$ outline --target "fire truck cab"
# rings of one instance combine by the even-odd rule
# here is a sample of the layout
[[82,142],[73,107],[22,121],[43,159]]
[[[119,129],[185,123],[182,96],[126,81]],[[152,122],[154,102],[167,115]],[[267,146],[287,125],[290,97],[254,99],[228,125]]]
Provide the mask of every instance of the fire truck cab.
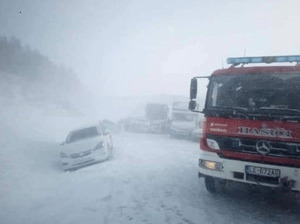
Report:
[[[232,65],[228,68],[217,70],[207,77],[195,77],[191,80],[189,109],[195,112],[197,102],[198,80],[202,78],[209,78],[209,83],[207,89],[204,109],[196,112],[204,113],[205,118],[202,137],[200,141],[199,177],[204,177],[207,190],[214,193],[223,189],[228,181],[241,182],[256,185],[261,185],[276,188],[281,188],[300,192],[300,65],[300,56],[274,56],[272,57],[254,57],[228,58],[227,63]],[[244,65],[263,62],[264,65],[247,66]],[[295,63],[295,65],[278,65],[278,63]]]

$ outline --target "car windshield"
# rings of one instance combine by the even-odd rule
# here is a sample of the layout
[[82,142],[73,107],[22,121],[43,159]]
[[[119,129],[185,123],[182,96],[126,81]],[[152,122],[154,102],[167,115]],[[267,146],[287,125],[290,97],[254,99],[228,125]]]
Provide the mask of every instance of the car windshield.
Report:
[[87,128],[71,132],[67,138],[66,142],[67,144],[72,143],[76,141],[77,141],[89,138],[95,137],[99,135],[99,133],[97,129],[97,127],[90,127],[88,128]]
[[222,108],[229,111],[230,109],[245,113],[251,114],[267,112],[270,114],[287,114],[291,113],[299,115],[300,109],[300,101],[296,98],[300,90],[300,74],[248,74],[246,75],[220,75],[212,77],[208,93],[207,110],[212,111]]

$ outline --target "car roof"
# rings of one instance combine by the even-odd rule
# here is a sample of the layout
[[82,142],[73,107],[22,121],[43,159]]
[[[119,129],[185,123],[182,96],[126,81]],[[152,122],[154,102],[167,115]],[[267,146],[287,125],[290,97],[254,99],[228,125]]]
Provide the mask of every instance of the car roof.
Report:
[[93,123],[95,124],[88,124],[90,125],[87,124],[80,127],[78,127],[74,129],[73,128],[70,132],[78,131],[84,129],[92,127],[96,127],[101,126],[101,124],[97,124]]

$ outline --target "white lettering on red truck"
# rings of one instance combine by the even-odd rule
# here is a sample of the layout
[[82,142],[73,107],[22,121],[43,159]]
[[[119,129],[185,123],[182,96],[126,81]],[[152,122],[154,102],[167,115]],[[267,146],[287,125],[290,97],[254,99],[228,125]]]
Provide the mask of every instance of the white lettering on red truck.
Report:
[[278,138],[292,138],[292,132],[291,130],[287,130],[283,128],[262,128],[260,129],[256,128],[246,127],[240,126],[242,127],[238,127],[238,133],[240,134],[256,136],[264,136]]

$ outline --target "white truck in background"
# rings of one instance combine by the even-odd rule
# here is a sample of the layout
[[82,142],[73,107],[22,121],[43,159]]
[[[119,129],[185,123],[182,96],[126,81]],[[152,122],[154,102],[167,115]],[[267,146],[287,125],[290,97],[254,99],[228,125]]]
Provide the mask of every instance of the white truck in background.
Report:
[[200,122],[198,114],[190,111],[188,108],[189,103],[187,102],[182,102],[178,101],[180,102],[175,102],[172,104],[171,117],[171,124],[169,133],[171,137],[177,138],[192,139],[200,139],[200,132],[202,131],[199,127]]

